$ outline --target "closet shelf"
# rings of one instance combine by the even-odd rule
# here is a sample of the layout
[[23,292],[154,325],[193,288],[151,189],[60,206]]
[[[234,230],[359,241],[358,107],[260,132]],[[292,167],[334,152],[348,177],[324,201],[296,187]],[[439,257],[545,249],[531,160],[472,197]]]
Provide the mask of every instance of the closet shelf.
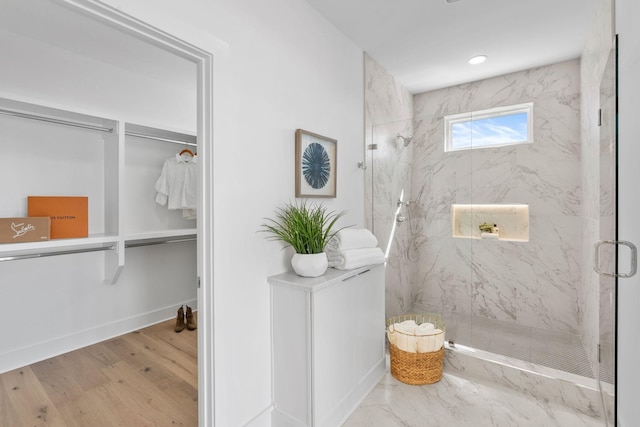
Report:
[[86,238],[57,239],[41,242],[32,242],[12,243],[0,244],[0,256],[7,254],[16,253],[34,252],[61,249],[79,248],[93,246],[118,243],[119,239],[117,235],[93,235]]
[[193,233],[183,234],[166,234],[162,236],[158,235],[151,237],[148,236],[144,237],[140,236],[135,238],[127,237],[124,243],[124,248],[130,248],[148,246],[164,244],[177,243],[196,241],[197,237],[197,233],[193,229]]
[[90,238],[80,239],[58,239],[46,242],[19,243],[13,244],[4,244],[0,245],[0,262],[24,259],[46,257],[58,255],[63,255],[102,251],[109,251],[118,249],[118,239],[113,237],[108,238],[100,237]]
[[144,240],[151,239],[174,239],[188,237],[196,237],[197,233],[197,228],[190,228],[188,229],[182,229],[160,230],[151,231],[136,233],[128,233],[123,236],[125,241],[128,242]]
[[[22,100],[0,97],[0,118],[10,132],[4,138],[40,154],[36,159],[31,159],[26,172],[22,171],[29,178],[22,181],[4,196],[11,201],[34,194],[47,195],[79,194],[89,197],[90,233],[87,238],[58,239],[41,242],[28,242],[0,244],[0,261],[7,261],[91,252],[102,252],[104,257],[105,284],[116,284],[125,264],[127,248],[197,240],[197,230],[194,221],[184,219],[180,211],[159,210],[153,198],[155,182],[161,171],[163,161],[181,150],[175,146],[197,147],[197,136],[194,132],[131,123],[121,118],[108,118]],[[81,177],[75,173],[66,150],[77,150],[80,160],[85,160]],[[33,179],[41,174],[52,179]],[[16,217],[25,216],[25,212],[14,212]],[[22,154],[15,154],[20,161]]]

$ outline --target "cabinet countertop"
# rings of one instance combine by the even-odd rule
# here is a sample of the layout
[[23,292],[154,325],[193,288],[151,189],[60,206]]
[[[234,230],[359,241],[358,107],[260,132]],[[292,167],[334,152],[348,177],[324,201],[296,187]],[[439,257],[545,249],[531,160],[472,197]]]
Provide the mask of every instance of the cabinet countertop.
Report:
[[374,264],[351,270],[340,270],[333,268],[328,268],[324,275],[317,277],[302,277],[291,271],[272,276],[268,278],[268,282],[272,285],[284,286],[294,288],[299,290],[313,293],[321,290],[325,288],[349,279],[372,269],[382,266],[384,264]]

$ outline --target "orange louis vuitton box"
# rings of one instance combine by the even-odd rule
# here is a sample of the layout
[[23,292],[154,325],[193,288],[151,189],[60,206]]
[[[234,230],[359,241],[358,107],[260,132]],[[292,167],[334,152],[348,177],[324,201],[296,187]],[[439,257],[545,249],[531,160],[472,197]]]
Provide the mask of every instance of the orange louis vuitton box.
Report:
[[51,220],[51,239],[88,237],[88,197],[39,196],[28,196],[28,216],[48,216]]
[[28,242],[47,241],[50,237],[50,217],[33,217],[29,218],[23,217],[18,218],[0,218],[0,243],[11,243]]

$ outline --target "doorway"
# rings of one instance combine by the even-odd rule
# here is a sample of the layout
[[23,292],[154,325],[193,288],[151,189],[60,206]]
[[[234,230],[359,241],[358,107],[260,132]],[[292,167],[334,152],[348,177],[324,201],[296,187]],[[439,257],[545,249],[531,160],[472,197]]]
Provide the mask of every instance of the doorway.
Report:
[[[201,402],[212,402],[213,388],[211,370],[212,364],[212,262],[203,263],[203,259],[211,259],[212,235],[210,170],[212,145],[212,54],[108,6],[89,0],[57,2],[39,0],[32,2],[11,1],[3,3],[3,52],[11,51],[14,56],[4,56],[8,66],[3,69],[1,91],[5,97],[63,110],[78,111],[115,120],[120,126],[125,115],[130,122],[140,125],[164,123],[172,129],[187,130],[197,138],[200,163],[199,184],[199,220],[194,228],[198,242],[180,253],[190,253],[190,280],[176,287],[189,286],[197,304],[200,325],[198,329],[199,389],[199,424],[210,425],[213,418],[213,407]],[[168,263],[151,261],[143,249],[131,249],[119,283],[113,286],[98,284],[96,278],[105,276],[109,266],[103,255],[97,253],[51,257],[44,260],[4,263],[2,273],[13,285],[0,290],[4,296],[16,302],[28,298],[28,292],[41,302],[29,318],[28,325],[37,336],[11,331],[5,333],[14,340],[15,348],[27,348],[35,342],[43,355],[49,343],[56,341],[50,350],[55,354],[147,324],[176,311],[169,297],[160,301],[159,292],[146,292],[138,281],[146,275],[136,274],[133,261],[153,265],[155,270]],[[122,215],[105,215],[100,222],[105,240],[113,240],[110,235],[126,233]],[[187,89],[179,81],[163,85],[172,72],[188,73]],[[159,98],[172,99],[186,99],[184,108],[167,108],[167,102],[159,102]],[[176,260],[167,246],[154,248],[162,260]],[[33,263],[26,273],[32,286],[20,286],[27,262]],[[136,304],[156,304],[157,310],[139,308]],[[113,250],[122,258],[124,240]],[[107,176],[111,167],[105,162],[101,166]],[[122,170],[119,182],[124,190],[126,184]],[[106,207],[111,205],[109,195],[101,201]],[[65,31],[72,21],[78,31]],[[113,227],[109,218],[115,218],[122,223]],[[73,326],[68,330],[60,330],[60,324]],[[73,150],[64,152],[71,158],[77,153]],[[2,204],[16,206],[16,210],[25,209],[22,205]],[[138,316],[131,315],[135,310],[144,312]],[[162,66],[139,68],[154,63]],[[103,40],[111,40],[109,45],[100,44]],[[176,302],[185,299],[174,295]],[[121,148],[127,142],[117,141]]]

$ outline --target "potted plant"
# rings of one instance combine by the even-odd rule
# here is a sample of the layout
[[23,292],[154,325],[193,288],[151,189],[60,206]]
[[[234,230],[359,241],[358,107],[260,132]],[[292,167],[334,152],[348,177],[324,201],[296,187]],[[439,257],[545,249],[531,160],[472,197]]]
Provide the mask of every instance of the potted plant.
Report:
[[316,277],[324,274],[328,266],[327,258],[324,248],[328,242],[339,230],[333,231],[336,221],[347,212],[336,213],[327,209],[324,205],[309,204],[304,200],[298,203],[289,203],[282,207],[276,209],[275,219],[267,218],[266,223],[262,224],[263,231],[270,234],[269,239],[281,241],[292,247],[295,253],[291,261],[292,267],[298,275],[306,277]]

